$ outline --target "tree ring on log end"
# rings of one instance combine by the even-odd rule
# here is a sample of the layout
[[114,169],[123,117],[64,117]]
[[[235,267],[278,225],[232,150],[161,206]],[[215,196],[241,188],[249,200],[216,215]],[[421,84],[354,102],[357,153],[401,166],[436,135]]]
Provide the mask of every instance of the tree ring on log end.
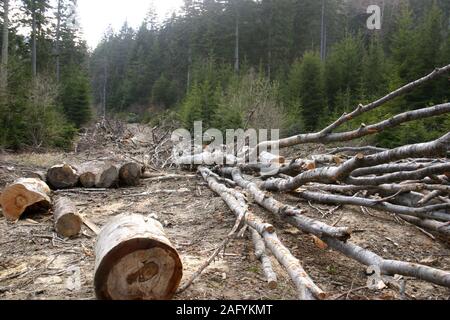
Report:
[[135,214],[126,214],[114,218],[103,228],[98,237],[95,250],[96,257],[94,283],[97,298],[103,300],[167,300],[172,299],[181,281],[183,270],[182,263],[177,251],[172,245],[166,236],[162,225],[158,221]]
[[153,239],[141,238],[126,241],[120,244],[112,250],[104,257],[95,274],[95,287],[97,297],[102,300],[165,300],[172,299],[181,281],[182,273],[182,264],[177,252],[171,247]]

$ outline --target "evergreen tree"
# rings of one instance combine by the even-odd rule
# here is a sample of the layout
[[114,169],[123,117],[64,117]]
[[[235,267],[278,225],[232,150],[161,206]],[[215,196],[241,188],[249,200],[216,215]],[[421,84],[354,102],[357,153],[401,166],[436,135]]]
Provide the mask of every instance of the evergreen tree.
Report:
[[88,77],[74,67],[66,72],[69,74],[65,76],[64,86],[62,90],[61,101],[63,108],[65,114],[70,121],[75,124],[78,129],[85,124],[91,119],[90,100],[90,91]]

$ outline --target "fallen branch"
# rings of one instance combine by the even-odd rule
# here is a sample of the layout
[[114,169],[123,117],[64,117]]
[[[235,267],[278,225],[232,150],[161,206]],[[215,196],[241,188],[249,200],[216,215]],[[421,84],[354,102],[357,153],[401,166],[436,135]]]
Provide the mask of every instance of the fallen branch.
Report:
[[375,200],[357,197],[351,197],[329,194],[304,191],[299,191],[297,194],[302,198],[309,201],[313,201],[325,204],[334,205],[338,204],[345,205],[361,206],[378,210],[425,219],[432,219],[446,222],[450,221],[450,214],[439,210],[446,210],[450,209],[450,204],[443,204],[435,205],[419,208],[414,208],[397,205],[392,204],[388,202],[382,202]]
[[272,252],[279,262],[286,270],[295,284],[301,300],[310,300],[314,298],[323,299],[327,296],[311,279],[306,273],[300,264],[299,260],[292,256],[291,252],[280,242],[272,226],[271,230],[266,229],[268,224],[262,222],[249,212],[245,212],[246,209],[241,204],[232,194],[228,188],[218,183],[214,177],[210,175],[211,171],[206,168],[200,167],[199,170],[205,180],[213,191],[220,195],[236,216],[244,215],[246,223],[257,231],[262,237],[268,249]]
[[266,247],[262,238],[258,232],[254,229],[250,228],[252,239],[255,249],[255,254],[256,258],[260,261],[262,265],[262,269],[268,284],[269,288],[272,290],[276,289],[278,285],[276,273],[273,270],[272,263],[270,259],[266,253]]
[[232,176],[234,181],[242,188],[248,191],[259,205],[271,212],[282,217],[286,217],[290,222],[304,232],[320,237],[324,235],[337,238],[344,241],[348,240],[351,236],[351,230],[348,228],[340,228],[332,227],[319,221],[306,217],[303,211],[293,207],[284,204],[267,195],[266,193],[260,190],[256,184],[245,180],[242,176],[239,169],[231,169],[227,168],[222,170],[222,173]]

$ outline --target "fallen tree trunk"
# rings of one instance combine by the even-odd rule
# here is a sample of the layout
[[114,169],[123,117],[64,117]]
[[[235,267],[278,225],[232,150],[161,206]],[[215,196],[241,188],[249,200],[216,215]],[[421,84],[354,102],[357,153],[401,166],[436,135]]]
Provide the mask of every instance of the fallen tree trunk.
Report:
[[245,180],[242,176],[239,169],[226,168],[228,169],[222,169],[222,173],[232,176],[234,181],[242,188],[248,191],[259,205],[271,212],[277,215],[284,217],[304,232],[312,234],[316,236],[321,237],[325,235],[337,238],[346,242],[351,236],[351,229],[342,227],[339,228],[330,226],[319,221],[306,217],[302,211],[296,208],[284,204],[267,195],[267,194],[259,189],[256,184]]
[[142,173],[142,168],[139,164],[132,162],[131,163],[127,163],[121,166],[120,170],[119,171],[119,182],[121,186],[129,187],[134,186],[138,186],[140,183],[140,181]]
[[450,272],[441,270],[418,264],[400,261],[391,260],[387,260],[368,250],[350,243],[344,243],[333,238],[325,238],[321,239],[331,248],[342,253],[348,257],[353,259],[367,266],[378,266],[382,274],[389,275],[399,275],[412,277],[442,286],[450,288]]
[[[321,131],[316,133],[306,134],[302,134],[276,141],[268,141],[260,143],[251,153],[257,152],[259,150],[266,150],[273,147],[285,148],[297,145],[311,143],[324,143],[339,142],[351,140],[372,134],[379,133],[379,128],[376,130],[363,130],[360,132],[348,132],[333,134],[333,132],[344,124],[368,112],[376,109],[384,105],[388,102],[411,91],[421,85],[439,77],[440,76],[450,72],[450,64],[441,68],[437,68],[431,73],[398,89],[379,99],[364,106],[360,105],[352,112],[343,114],[340,118]],[[389,120],[382,126],[383,130],[414,119],[404,115],[412,113],[406,113],[398,119],[402,121],[393,122],[389,124]],[[425,117],[422,113],[421,117]]]
[[433,220],[425,219],[421,219],[409,216],[403,215],[399,215],[402,219],[418,227],[423,228],[441,235],[442,236],[447,237],[445,238],[450,239],[450,226],[448,223],[444,223]]
[[99,234],[95,250],[96,254],[95,273],[95,289],[98,299],[107,300],[164,300],[171,299],[176,292],[182,277],[182,263],[176,250],[167,238],[160,223],[155,220],[138,215],[122,215],[110,221]]
[[37,179],[28,178],[24,179],[20,179],[5,188],[0,196],[0,206],[1,204],[3,214],[8,220],[15,221],[19,220],[22,215],[26,212],[35,213],[47,212],[51,206],[51,200],[49,196],[51,191],[46,183]]
[[78,170],[80,174],[80,178],[79,179],[82,186],[86,188],[110,188],[116,186],[118,182],[119,178],[119,172],[118,168],[114,165],[108,162],[89,162],[80,166]]
[[329,184],[340,182],[346,182],[351,173],[357,169],[361,168],[374,166],[408,158],[420,156],[440,156],[442,153],[447,152],[448,144],[450,144],[450,132],[439,139],[428,143],[410,145],[387,151],[366,157],[361,154],[347,161],[338,167],[329,167],[317,169],[305,172],[291,179],[271,179],[261,184],[262,189],[273,191],[291,191],[311,182],[315,182]]
[[418,208],[414,208],[397,205],[392,204],[386,201],[369,199],[356,197],[351,197],[329,194],[304,191],[299,191],[297,194],[302,198],[309,201],[314,201],[320,203],[332,205],[338,205],[336,204],[361,206],[389,212],[399,214],[425,219],[432,219],[446,222],[450,221],[450,212],[440,211],[441,210],[450,210],[450,204],[441,204]]
[[47,175],[47,181],[52,188],[57,190],[60,189],[65,189],[72,188],[76,186],[79,180],[79,176],[75,168],[66,164],[58,165],[54,166],[48,170]]
[[266,247],[262,238],[258,232],[254,229],[250,228],[252,239],[255,249],[255,255],[257,259],[261,262],[263,272],[266,278],[269,288],[272,290],[276,289],[278,285],[277,276],[273,270],[272,263],[270,259],[266,253]]
[[346,182],[350,184],[357,185],[374,185],[387,184],[400,181],[416,180],[420,180],[429,176],[450,172],[450,163],[428,166],[425,168],[414,171],[406,172],[399,172],[388,174],[382,176],[376,177],[363,177],[357,178],[351,177],[347,178]]
[[[273,227],[270,231],[267,227],[268,224],[262,222],[247,210],[237,198],[233,196],[237,191],[228,188],[218,182],[209,169],[200,167],[199,170],[205,180],[213,191],[220,195],[225,202],[237,217],[244,216],[244,220],[248,225],[256,230],[262,237],[267,247],[273,254],[279,262],[286,270],[295,284],[301,300],[323,299],[327,296],[311,279],[304,270],[300,263],[281,242],[278,238]],[[242,194],[239,198],[243,198]]]
[[430,185],[422,183],[413,183],[409,184],[388,184],[375,186],[373,185],[337,185],[315,184],[308,185],[304,186],[305,189],[312,190],[331,192],[342,193],[340,194],[356,193],[360,191],[377,192],[384,194],[393,194],[405,192],[410,192],[414,191],[419,192],[426,191],[440,191],[444,193],[450,194],[450,186],[440,185]]
[[78,211],[74,203],[68,198],[63,197],[58,199],[55,203],[54,208],[54,217],[55,229],[58,234],[64,237],[68,238],[73,237],[79,234],[81,230],[82,220],[78,214]]
[[375,147],[371,146],[366,146],[362,147],[343,147],[332,149],[334,150],[329,151],[329,154],[348,154],[346,153],[354,154],[363,153],[368,155],[386,151],[388,151],[388,149]]

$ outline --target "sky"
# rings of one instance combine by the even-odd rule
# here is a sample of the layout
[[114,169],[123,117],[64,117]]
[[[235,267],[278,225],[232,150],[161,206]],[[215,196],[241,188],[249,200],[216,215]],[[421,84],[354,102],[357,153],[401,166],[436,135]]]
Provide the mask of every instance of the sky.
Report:
[[171,15],[172,12],[179,9],[183,4],[183,0],[106,0],[78,0],[78,14],[85,38],[88,44],[91,48],[95,48],[101,39],[106,29],[111,25],[114,30],[119,30],[126,20],[132,28],[137,28],[142,22],[152,4],[152,2],[161,22],[166,17]]

